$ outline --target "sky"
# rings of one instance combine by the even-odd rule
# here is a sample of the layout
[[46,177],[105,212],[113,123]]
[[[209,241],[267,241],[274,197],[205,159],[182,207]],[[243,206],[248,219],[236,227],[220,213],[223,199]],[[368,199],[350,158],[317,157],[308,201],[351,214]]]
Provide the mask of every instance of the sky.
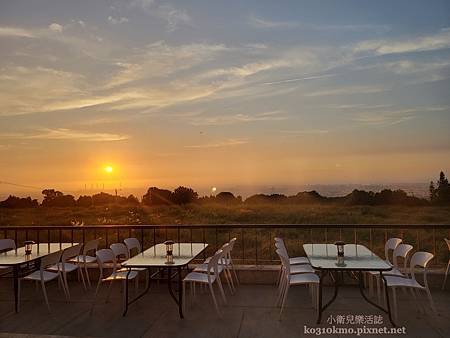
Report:
[[262,185],[289,186],[312,184],[362,184],[404,182],[428,182],[437,178],[441,169],[450,174],[450,1],[165,1],[157,0],[102,1],[0,0],[0,196],[20,189],[5,182],[25,185],[23,193],[50,187],[65,191],[80,191],[94,189],[191,186],[197,188]]

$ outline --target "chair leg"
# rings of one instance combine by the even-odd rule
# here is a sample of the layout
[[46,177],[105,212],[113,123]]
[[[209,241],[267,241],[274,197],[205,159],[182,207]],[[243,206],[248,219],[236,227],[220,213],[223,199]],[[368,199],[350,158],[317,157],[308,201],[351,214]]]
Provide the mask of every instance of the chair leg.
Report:
[[373,297],[373,276],[369,273],[367,273],[368,282],[369,288],[369,296],[372,297]]
[[42,290],[44,297],[45,302],[47,306],[49,313],[50,311],[50,307],[47,295],[45,284],[45,283],[42,279],[41,284]]
[[87,289],[86,283],[85,281],[83,272],[81,267],[79,265],[77,270],[78,272],[78,279],[79,277],[79,280],[81,275],[81,279],[85,292]]
[[62,274],[64,285],[65,285],[66,295],[67,300],[70,300],[70,294],[67,278],[67,273],[63,273],[63,276]]
[[218,305],[214,292],[213,287],[211,283],[208,283],[209,285],[210,290],[213,301],[217,312],[220,318],[222,316],[220,311]]
[[282,313],[285,303],[285,302],[287,298],[289,288],[289,284],[287,284],[286,287],[286,289],[284,293],[281,305],[280,313],[279,316],[279,320],[281,320],[281,317]]
[[446,289],[445,288],[446,280],[447,280],[447,276],[449,271],[450,265],[450,261],[449,259],[445,274],[444,280],[442,286],[442,290]]
[[186,310],[186,283],[184,280],[182,283],[182,301],[183,299],[182,307],[183,313],[187,313],[185,312]]
[[219,286],[220,292],[222,296],[224,303],[227,304],[227,302],[224,291],[222,285],[221,281],[220,276],[217,276],[217,281]]
[[230,265],[231,265],[234,276],[235,277],[237,286],[241,285],[240,284],[240,282],[237,275],[235,268],[231,260],[230,261]]
[[230,291],[230,294],[233,294],[234,292],[232,287],[231,284],[229,277],[228,272],[226,268],[224,268],[223,273],[224,271],[225,278],[227,282],[228,287]]
[[378,303],[381,304],[381,284],[380,286],[381,282],[381,279],[378,275],[376,278],[377,284],[377,293]]
[[85,275],[87,282],[89,288],[91,288],[90,276],[89,276],[87,264],[85,264],[84,267],[85,271]]
[[424,289],[426,290],[427,297],[429,301],[431,307],[435,315],[439,314],[438,313],[433,300],[429,289],[428,288]]
[[18,281],[18,311],[20,311],[21,295],[21,285],[22,279],[19,278]]

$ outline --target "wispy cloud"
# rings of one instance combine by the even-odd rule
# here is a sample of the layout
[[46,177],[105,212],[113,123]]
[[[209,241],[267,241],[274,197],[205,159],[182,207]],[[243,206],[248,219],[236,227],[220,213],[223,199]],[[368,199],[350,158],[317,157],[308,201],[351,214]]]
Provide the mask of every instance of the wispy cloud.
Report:
[[134,0],[130,3],[130,7],[136,7],[143,10],[147,13],[152,16],[166,21],[166,27],[168,32],[172,32],[178,29],[182,26],[188,26],[192,24],[192,19],[188,13],[184,10],[176,8],[172,5],[168,3],[163,3],[159,1],[155,0]]
[[394,40],[370,40],[361,42],[356,45],[353,50],[357,53],[366,52],[371,52],[377,55],[392,54],[416,52],[437,50],[450,48],[450,29],[443,29],[438,33],[431,35],[419,37],[413,37],[408,39]]
[[299,135],[316,134],[326,134],[330,132],[329,130],[325,129],[305,129],[301,130],[281,130],[280,133],[293,136]]
[[365,94],[371,94],[383,92],[388,90],[388,88],[379,86],[345,86],[343,87],[330,89],[320,90],[304,94],[305,96],[310,97],[330,96],[341,95]]
[[16,37],[33,38],[35,37],[32,31],[23,28],[13,27],[0,27],[0,37]]
[[184,146],[185,148],[192,149],[200,149],[215,148],[219,148],[232,147],[241,145],[249,143],[249,139],[227,139],[227,140],[216,142],[200,144],[192,145],[188,145]]
[[58,128],[54,129],[48,128],[42,128],[44,129],[39,129],[34,133],[29,134],[21,133],[4,133],[0,134],[0,138],[9,139],[31,139],[54,140],[68,140],[85,141],[98,142],[117,141],[126,140],[130,138],[128,135],[94,132],[82,131],[64,128]]
[[126,17],[118,17],[108,16],[108,22],[114,25],[129,22],[129,19]]
[[424,107],[419,107],[398,109],[384,110],[379,110],[361,111],[357,113],[351,119],[352,121],[368,125],[393,125],[401,123],[417,118],[420,114],[424,113],[428,113],[444,111],[450,111],[450,106],[426,106]]
[[191,119],[190,124],[197,126],[214,126],[229,125],[241,123],[247,123],[265,121],[279,121],[286,120],[288,117],[284,112],[280,111],[269,111],[271,112],[266,112],[254,114],[239,114],[225,115],[206,117],[199,116]]
[[285,29],[289,29],[298,27],[300,25],[296,22],[290,21],[274,21],[270,20],[260,17],[256,16],[253,14],[251,14],[248,19],[248,24],[253,27],[255,28],[264,29],[279,29],[277,28]]

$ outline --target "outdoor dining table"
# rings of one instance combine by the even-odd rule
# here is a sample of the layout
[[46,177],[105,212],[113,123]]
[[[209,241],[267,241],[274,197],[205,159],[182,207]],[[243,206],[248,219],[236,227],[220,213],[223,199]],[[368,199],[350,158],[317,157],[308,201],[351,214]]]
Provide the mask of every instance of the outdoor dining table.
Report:
[[58,252],[78,244],[79,243],[41,243],[37,244],[33,244],[31,254],[25,254],[25,247],[21,247],[0,253],[0,266],[10,266],[12,269],[15,303],[15,312],[18,313],[18,284],[19,278],[39,269],[41,259],[46,256],[53,253]]
[[[389,295],[388,290],[383,272],[391,270],[392,266],[383,260],[370,250],[364,246],[359,244],[346,244],[344,247],[344,262],[338,262],[337,257],[337,248],[335,244],[304,244],[303,247],[312,267],[320,272],[319,295],[319,304],[317,324],[320,324],[323,311],[336,299],[340,283],[340,279],[339,275],[344,272],[353,273],[357,273],[357,278],[359,282],[359,287],[362,297],[369,303],[388,314],[391,325],[396,326],[392,318],[389,300]],[[368,299],[364,292],[363,275],[363,271],[372,271],[379,272],[379,278],[384,281],[386,301],[387,308],[382,307],[380,304],[375,303]],[[322,307],[322,296],[323,280],[329,273],[333,275],[334,281],[334,296]]]
[[[120,267],[128,269],[125,291],[126,302],[123,316],[125,316],[128,310],[128,306],[136,301],[147,293],[150,287],[150,283],[148,283],[147,288],[138,296],[131,300],[128,299],[128,277],[133,268],[147,268],[150,277],[150,269],[155,268],[167,270],[167,280],[169,293],[178,306],[180,318],[184,318],[182,310],[182,303],[183,299],[182,290],[182,269],[192,262],[192,261],[208,247],[208,243],[173,243],[173,261],[169,264],[167,263],[166,250],[166,245],[162,243],[155,245],[131,258],[122,263]],[[178,300],[172,288],[172,269],[176,269],[178,277]]]

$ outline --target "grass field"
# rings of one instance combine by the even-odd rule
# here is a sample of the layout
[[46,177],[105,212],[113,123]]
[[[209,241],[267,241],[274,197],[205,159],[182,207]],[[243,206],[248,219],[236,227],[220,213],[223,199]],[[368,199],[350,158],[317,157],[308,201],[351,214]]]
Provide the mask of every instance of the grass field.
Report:
[[438,207],[358,206],[316,205],[285,205],[265,204],[248,206],[244,205],[227,206],[214,204],[206,205],[194,205],[183,206],[169,206],[155,207],[139,206],[135,207],[115,205],[104,207],[74,208],[48,208],[42,207],[31,209],[0,209],[0,226],[15,225],[70,225],[74,220],[88,224],[230,224],[446,224],[450,223],[450,207]]

